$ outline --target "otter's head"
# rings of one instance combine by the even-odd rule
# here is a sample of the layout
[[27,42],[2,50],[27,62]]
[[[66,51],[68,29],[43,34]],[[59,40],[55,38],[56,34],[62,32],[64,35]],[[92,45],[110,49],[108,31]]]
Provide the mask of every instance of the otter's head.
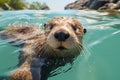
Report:
[[56,17],[58,18],[54,18],[44,25],[45,27],[45,34],[47,38],[47,39],[46,43],[48,48],[53,50],[55,52],[60,53],[64,55],[63,53],[67,54],[64,52],[72,52],[73,50],[80,51],[81,51],[82,47],[82,38],[85,32],[86,32],[85,28],[84,30],[81,24],[78,20],[68,17]]

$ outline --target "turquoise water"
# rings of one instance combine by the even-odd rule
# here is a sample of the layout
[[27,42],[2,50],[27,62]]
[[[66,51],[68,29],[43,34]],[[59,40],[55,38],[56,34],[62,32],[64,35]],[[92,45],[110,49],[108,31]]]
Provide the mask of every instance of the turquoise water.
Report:
[[[120,80],[120,35],[120,14],[113,15],[109,15],[106,12],[102,13],[94,11],[49,11],[39,11],[33,10],[35,11],[29,11],[25,10],[23,11],[6,11],[0,12],[0,29],[2,32],[2,28],[6,27],[6,26],[18,23],[23,23],[36,24],[42,26],[43,26],[43,24],[52,18],[58,16],[70,16],[75,18],[79,20],[87,30],[87,32],[85,35],[83,40],[84,44],[84,50],[83,50],[81,55],[75,60],[73,66],[72,64],[72,69],[67,72],[61,71],[61,74],[51,77],[47,80]],[[8,73],[12,70],[14,70],[14,69],[18,62],[18,57],[20,48],[12,46],[5,41],[4,40],[0,40],[0,75]],[[67,66],[63,67],[65,68],[69,67]]]

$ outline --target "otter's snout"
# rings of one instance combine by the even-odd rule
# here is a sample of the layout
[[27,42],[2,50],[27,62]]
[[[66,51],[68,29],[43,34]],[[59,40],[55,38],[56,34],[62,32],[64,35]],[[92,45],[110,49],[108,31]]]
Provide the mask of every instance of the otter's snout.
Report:
[[56,33],[55,31],[54,37],[59,41],[64,41],[69,38],[70,34],[66,31],[57,31]]

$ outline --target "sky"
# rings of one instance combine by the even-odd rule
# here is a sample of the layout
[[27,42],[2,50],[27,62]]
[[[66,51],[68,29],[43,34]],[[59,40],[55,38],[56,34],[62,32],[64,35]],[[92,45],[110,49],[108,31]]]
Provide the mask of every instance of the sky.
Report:
[[50,8],[52,10],[64,10],[64,7],[68,4],[77,0],[26,0],[24,1],[30,2],[37,1],[43,3],[45,2]]

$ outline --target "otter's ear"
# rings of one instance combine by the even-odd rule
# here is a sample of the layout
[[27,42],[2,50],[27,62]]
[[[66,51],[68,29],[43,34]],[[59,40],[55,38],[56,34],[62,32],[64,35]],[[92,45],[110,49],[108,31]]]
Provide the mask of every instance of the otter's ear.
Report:
[[46,23],[45,22],[44,27],[46,27]]
[[46,29],[46,22],[44,25],[44,29]]
[[84,33],[88,32],[87,31],[87,29],[84,29]]

